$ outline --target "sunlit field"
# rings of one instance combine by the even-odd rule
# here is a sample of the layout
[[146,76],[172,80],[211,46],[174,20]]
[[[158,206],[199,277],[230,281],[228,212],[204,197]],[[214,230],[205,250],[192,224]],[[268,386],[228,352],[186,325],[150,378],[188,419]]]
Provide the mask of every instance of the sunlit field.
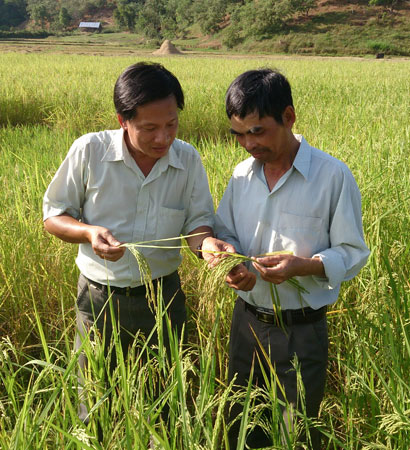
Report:
[[[84,426],[77,417],[77,354],[73,350],[76,284],[78,272],[74,262],[77,246],[64,243],[43,232],[41,207],[44,191],[75,138],[87,132],[118,127],[112,100],[112,89],[117,76],[136,58],[68,55],[8,54],[0,54],[0,449],[146,449],[151,435],[160,449],[227,449],[227,407],[231,401],[245,402],[239,448],[244,448],[244,434],[258,419],[259,410],[253,407],[253,392],[234,393],[227,383],[227,351],[231,313],[235,297],[223,284],[211,290],[205,264],[187,251],[180,271],[189,305],[188,344],[180,348],[176,342],[168,358],[161,344],[151,352],[151,359],[143,365],[137,356],[120,362],[114,374],[107,374],[100,344],[85,341],[83,348],[91,361],[88,380],[91,424]],[[372,253],[366,266],[354,280],[344,284],[339,300],[328,313],[330,344],[327,388],[318,424],[323,433],[323,449],[410,449],[410,314],[409,310],[410,224],[410,60],[295,59],[231,59],[204,57],[155,58],[178,76],[186,96],[186,107],[180,117],[179,137],[193,143],[202,155],[216,207],[236,164],[248,156],[231,138],[224,110],[224,93],[234,77],[246,69],[268,66],[282,69],[292,84],[297,118],[295,132],[303,134],[309,143],[348,163],[361,190],[365,239]],[[278,402],[273,385],[265,400],[272,406],[272,423],[266,424],[278,449],[293,449],[299,429],[307,425],[302,413],[298,428],[282,442],[277,431]],[[170,427],[164,424],[160,412],[169,407]],[[103,442],[97,440],[97,423],[103,432]],[[154,393],[156,384],[161,386],[160,397]],[[138,339],[136,350],[146,343]]]

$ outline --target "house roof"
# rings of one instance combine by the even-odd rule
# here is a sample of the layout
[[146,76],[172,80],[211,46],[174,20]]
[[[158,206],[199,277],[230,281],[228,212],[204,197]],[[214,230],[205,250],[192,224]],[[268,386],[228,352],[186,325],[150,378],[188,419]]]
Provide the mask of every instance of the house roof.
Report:
[[79,28],[100,28],[101,26],[101,22],[81,22],[80,21]]

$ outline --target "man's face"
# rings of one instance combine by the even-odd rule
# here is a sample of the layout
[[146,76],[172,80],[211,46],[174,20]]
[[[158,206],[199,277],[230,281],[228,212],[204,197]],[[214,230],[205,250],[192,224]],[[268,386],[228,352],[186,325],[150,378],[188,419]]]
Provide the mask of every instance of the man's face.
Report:
[[284,158],[288,151],[288,145],[289,133],[294,122],[287,117],[287,109],[283,115],[284,123],[280,125],[272,116],[267,116],[260,118],[257,112],[246,115],[243,119],[235,115],[231,117],[231,133],[235,135],[240,145],[246,149],[254,158],[264,163],[273,163]]
[[131,154],[138,159],[153,160],[157,160],[164,156],[168,153],[170,147],[176,136],[178,125],[178,109],[176,100],[174,96],[170,95],[169,97],[151,102],[137,108],[137,114],[133,119],[124,121],[119,115],[118,117],[121,125],[125,132],[124,137],[128,148]]

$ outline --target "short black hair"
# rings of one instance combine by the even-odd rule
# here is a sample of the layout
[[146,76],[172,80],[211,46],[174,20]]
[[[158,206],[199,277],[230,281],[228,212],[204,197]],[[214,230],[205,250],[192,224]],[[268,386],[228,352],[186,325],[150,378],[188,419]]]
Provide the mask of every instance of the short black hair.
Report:
[[293,106],[293,102],[290,84],[284,75],[277,70],[268,68],[247,71],[238,76],[231,84],[227,91],[225,100],[226,112],[230,119],[234,114],[242,119],[249,114],[257,112],[261,118],[267,116],[272,116],[278,123],[283,124],[282,115],[287,106]]
[[179,109],[184,109],[184,95],[180,84],[177,78],[169,71],[159,63],[144,62],[140,62],[126,68],[118,78],[115,84],[114,91],[114,103],[117,113],[125,120],[132,120],[137,114],[137,108],[142,105],[174,95]]

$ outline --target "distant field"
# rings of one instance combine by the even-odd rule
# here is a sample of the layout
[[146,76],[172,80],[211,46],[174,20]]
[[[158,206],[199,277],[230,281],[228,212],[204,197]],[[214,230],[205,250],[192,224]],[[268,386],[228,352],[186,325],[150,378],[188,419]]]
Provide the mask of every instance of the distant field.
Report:
[[[319,422],[329,449],[410,449],[410,313],[409,309],[410,225],[410,168],[408,161],[410,146],[410,60],[274,58],[173,57],[153,58],[148,50],[143,56],[130,50],[130,56],[89,56],[99,51],[93,47],[84,47],[84,55],[45,52],[26,54],[5,50],[0,41],[0,177],[2,192],[0,199],[0,439],[0,448],[99,448],[94,436],[95,422],[86,430],[76,417],[75,373],[77,356],[72,351],[75,288],[77,272],[74,262],[75,248],[43,233],[41,214],[42,195],[73,140],[85,132],[118,127],[112,103],[112,87],[122,69],[142,58],[159,61],[178,76],[186,94],[186,110],[181,114],[180,137],[195,144],[203,157],[216,207],[235,165],[247,156],[230,138],[222,99],[231,80],[245,69],[267,66],[280,68],[291,81],[297,115],[295,131],[303,134],[310,143],[348,163],[361,189],[365,238],[372,252],[368,264],[356,279],[344,285],[340,298],[329,315],[330,347],[329,381]],[[190,350],[174,354],[168,366],[156,361],[142,371],[126,366],[104,385],[92,384],[97,402],[105,395],[112,395],[114,412],[111,420],[106,402],[96,403],[95,412],[106,433],[104,448],[145,448],[150,432],[156,435],[165,449],[199,448],[223,449],[227,426],[222,409],[231,393],[226,383],[228,331],[234,295],[222,286],[217,292],[207,292],[203,265],[186,252],[181,273],[190,302]],[[164,387],[163,402],[174,408],[174,426],[170,435],[160,428],[150,392],[141,387],[158,378]],[[96,358],[94,370],[101,371],[105,361]],[[252,411],[245,426],[257,419]]]
[[[226,42],[230,27],[224,28],[214,35],[203,36],[197,25],[188,31],[186,37],[172,38],[172,42],[187,55],[221,55],[233,57],[244,55],[248,57],[280,55],[342,56],[374,58],[377,53],[383,53],[386,58],[410,58],[410,8],[406,7],[394,14],[388,14],[362,5],[349,5],[339,2],[339,4],[318,10],[307,17],[299,17],[282,33],[257,38],[248,38],[232,48],[228,47]],[[140,34],[115,31],[109,27],[102,33],[87,33],[75,31],[59,35],[52,35],[46,38],[18,39],[0,34],[0,52],[49,53],[119,56],[137,56],[151,53],[161,45],[162,39],[147,39]]]

